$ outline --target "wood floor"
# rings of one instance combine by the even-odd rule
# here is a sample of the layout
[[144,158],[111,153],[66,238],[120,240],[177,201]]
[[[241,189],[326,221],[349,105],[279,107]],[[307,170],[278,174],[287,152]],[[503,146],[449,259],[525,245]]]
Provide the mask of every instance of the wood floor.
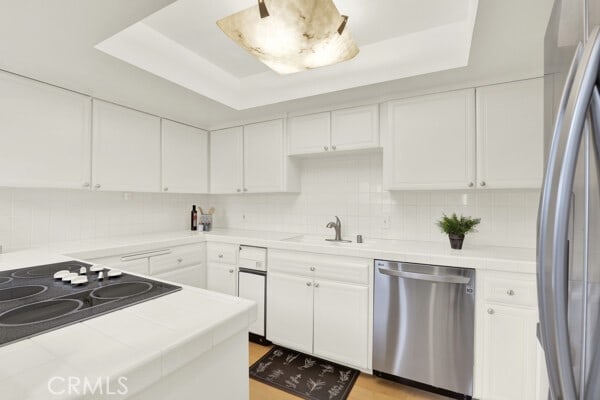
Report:
[[[385,380],[363,373],[361,373],[348,398],[350,400],[447,400],[448,398],[432,394],[396,383]],[[275,388],[250,378],[250,400],[297,400],[297,397]],[[250,343],[249,352],[249,362],[250,366],[268,351],[270,347]]]

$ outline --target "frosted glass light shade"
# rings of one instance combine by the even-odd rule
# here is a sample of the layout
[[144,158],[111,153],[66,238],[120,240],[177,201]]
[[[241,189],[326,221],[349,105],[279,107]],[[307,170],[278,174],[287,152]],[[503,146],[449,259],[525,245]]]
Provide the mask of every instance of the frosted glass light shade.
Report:
[[340,35],[338,30],[344,21],[332,0],[264,0],[270,16],[261,19],[258,4],[217,21],[218,26],[234,41],[273,70],[281,74],[287,74],[337,63],[348,60],[356,56],[359,51],[346,26]]

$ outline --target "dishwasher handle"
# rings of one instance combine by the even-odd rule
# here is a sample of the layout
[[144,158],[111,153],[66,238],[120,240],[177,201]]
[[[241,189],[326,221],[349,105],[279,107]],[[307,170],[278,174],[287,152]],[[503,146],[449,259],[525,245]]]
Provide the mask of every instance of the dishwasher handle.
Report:
[[433,282],[441,283],[462,284],[468,284],[472,280],[468,277],[452,275],[440,275],[421,273],[409,272],[383,268],[378,268],[380,273],[391,276],[409,279]]

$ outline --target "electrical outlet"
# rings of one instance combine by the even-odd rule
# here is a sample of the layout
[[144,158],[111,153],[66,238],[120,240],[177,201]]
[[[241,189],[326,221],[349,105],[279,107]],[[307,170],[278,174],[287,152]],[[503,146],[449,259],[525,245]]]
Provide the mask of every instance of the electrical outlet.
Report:
[[383,216],[381,220],[381,229],[389,229],[390,221],[390,217],[388,216]]

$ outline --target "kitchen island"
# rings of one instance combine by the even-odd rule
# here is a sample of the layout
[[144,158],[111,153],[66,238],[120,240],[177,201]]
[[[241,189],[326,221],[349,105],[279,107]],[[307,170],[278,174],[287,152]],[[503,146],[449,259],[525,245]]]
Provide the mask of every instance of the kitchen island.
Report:
[[[227,399],[248,399],[248,355],[247,338],[248,326],[256,318],[256,307],[253,302],[184,285],[181,291],[173,293],[0,347],[0,397],[4,400],[83,398],[176,399],[196,398]],[[0,255],[0,270],[6,270],[70,260],[70,258],[51,252],[33,250]]]

